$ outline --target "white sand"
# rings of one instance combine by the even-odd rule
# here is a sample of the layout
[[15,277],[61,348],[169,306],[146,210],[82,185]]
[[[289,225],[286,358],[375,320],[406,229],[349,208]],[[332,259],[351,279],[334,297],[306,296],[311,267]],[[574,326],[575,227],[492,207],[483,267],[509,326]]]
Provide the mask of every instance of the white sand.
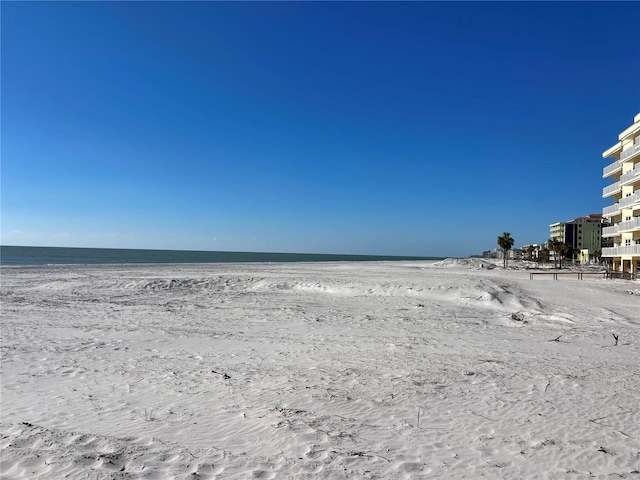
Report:
[[3,479],[100,478],[337,478],[489,478],[493,479],[640,478],[640,283],[594,277],[529,278],[528,271],[481,268],[481,262],[446,262],[435,264],[415,262],[2,268],[1,475]]

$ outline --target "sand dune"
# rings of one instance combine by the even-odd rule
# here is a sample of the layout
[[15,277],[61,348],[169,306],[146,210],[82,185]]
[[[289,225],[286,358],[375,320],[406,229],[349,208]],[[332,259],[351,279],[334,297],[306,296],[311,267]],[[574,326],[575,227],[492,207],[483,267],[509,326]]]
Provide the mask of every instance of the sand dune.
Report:
[[449,261],[436,263],[404,262],[302,264],[219,264],[213,265],[41,267],[2,269],[1,475],[3,479],[48,478],[339,478],[640,478],[640,288],[637,282],[574,277],[529,279],[528,271],[494,269],[480,262]]

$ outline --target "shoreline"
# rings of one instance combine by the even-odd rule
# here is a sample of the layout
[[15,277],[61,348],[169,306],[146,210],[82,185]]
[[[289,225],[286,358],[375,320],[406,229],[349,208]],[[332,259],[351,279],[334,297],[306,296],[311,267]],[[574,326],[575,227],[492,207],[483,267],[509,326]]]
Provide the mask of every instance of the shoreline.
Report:
[[37,247],[3,246],[0,259],[6,265],[53,265],[112,264],[161,264],[238,263],[271,263],[345,261],[359,262],[364,261],[440,260],[444,257],[429,257],[406,255],[329,254],[307,253],[249,252],[231,251],[158,250],[150,249],[116,249],[94,248]]

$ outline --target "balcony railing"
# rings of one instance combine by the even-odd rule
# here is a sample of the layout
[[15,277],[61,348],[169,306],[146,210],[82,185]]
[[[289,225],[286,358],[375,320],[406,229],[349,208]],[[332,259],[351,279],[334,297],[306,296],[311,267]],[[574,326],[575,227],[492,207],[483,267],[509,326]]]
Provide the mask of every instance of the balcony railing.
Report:
[[630,196],[622,198],[618,203],[619,208],[621,209],[637,203],[640,203],[640,191],[636,192]]
[[635,217],[633,220],[621,222],[615,225],[602,228],[602,237],[614,237],[620,233],[629,231],[640,230],[640,217]]
[[640,255],[640,243],[635,245],[621,246],[616,247],[604,248],[602,250],[602,256],[605,257],[628,256],[635,256]]
[[605,207],[603,210],[603,216],[614,216],[619,212],[620,208],[618,203],[615,204],[610,206]]
[[621,186],[620,182],[616,182],[613,184],[608,186],[603,189],[603,198],[613,195],[617,193],[621,190]]
[[615,162],[603,168],[603,178],[605,178],[612,175],[617,172],[621,170],[623,162],[619,161],[615,161]]
[[632,183],[637,180],[640,180],[640,164],[639,164],[632,170],[626,173],[620,177],[620,181],[619,182],[621,186],[627,184]]
[[640,217],[635,217],[633,220],[621,222],[615,226],[617,227],[619,232],[634,231],[632,230],[640,229]]
[[620,156],[620,160],[623,161],[627,160],[630,157],[638,153],[640,153],[640,137],[638,137],[635,142],[632,146],[622,151]]

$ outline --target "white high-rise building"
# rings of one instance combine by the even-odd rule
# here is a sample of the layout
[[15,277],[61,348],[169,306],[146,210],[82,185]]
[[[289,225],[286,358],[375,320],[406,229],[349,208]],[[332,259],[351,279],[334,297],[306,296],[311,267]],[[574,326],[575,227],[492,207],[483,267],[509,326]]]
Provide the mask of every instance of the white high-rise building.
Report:
[[640,271],[640,112],[635,117],[632,125],[619,134],[619,141],[602,154],[603,158],[608,158],[614,161],[603,169],[603,177],[612,179],[614,183],[604,188],[603,193],[603,198],[610,198],[614,204],[603,209],[603,216],[607,218],[612,226],[604,228],[601,236],[613,238],[613,247],[601,249],[603,257],[610,259],[614,271],[625,272],[637,276]]

